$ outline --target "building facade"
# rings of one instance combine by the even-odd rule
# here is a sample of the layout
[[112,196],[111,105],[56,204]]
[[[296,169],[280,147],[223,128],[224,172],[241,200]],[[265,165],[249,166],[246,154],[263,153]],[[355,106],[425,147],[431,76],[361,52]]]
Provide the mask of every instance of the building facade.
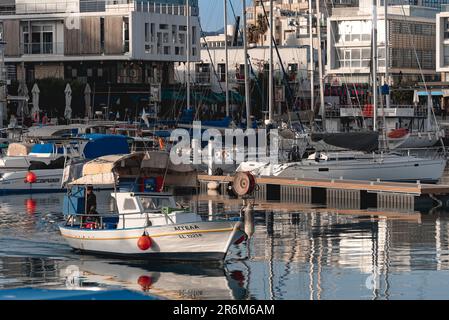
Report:
[[[389,55],[389,68],[390,78],[388,82],[394,85],[404,84],[414,85],[422,80],[422,76],[427,81],[436,81],[438,77],[435,71],[436,65],[435,17],[439,9],[402,5],[389,7],[387,22]],[[357,84],[370,82],[370,69],[372,57],[371,44],[372,15],[370,6],[361,6],[357,8],[336,9],[333,15],[328,19],[327,46],[327,83],[339,85],[343,83]],[[384,7],[378,7],[378,19],[377,23],[378,37],[378,75],[385,74],[385,22]],[[385,81],[384,77],[380,76],[383,84]]]
[[[42,78],[55,78],[94,83],[127,84],[169,84],[174,82],[174,64],[187,61],[187,24],[185,0],[46,0],[42,1],[26,0],[8,0],[0,4],[0,34],[6,43],[5,58],[10,79],[30,83]],[[200,32],[197,0],[191,0],[190,20],[191,32],[191,61],[199,60]]]
[[436,20],[436,69],[439,74],[440,72],[441,80],[444,82],[449,82],[449,11],[445,11],[438,14]]

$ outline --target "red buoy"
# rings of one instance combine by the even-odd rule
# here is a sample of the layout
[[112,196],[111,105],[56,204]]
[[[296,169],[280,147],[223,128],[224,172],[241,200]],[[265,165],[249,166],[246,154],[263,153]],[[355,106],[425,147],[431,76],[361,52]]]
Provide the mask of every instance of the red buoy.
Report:
[[36,183],[37,179],[37,178],[36,174],[30,171],[30,172],[27,173],[25,181],[30,184]]
[[36,201],[33,199],[26,199],[25,206],[26,204],[27,213],[32,215],[33,214],[36,212]]
[[145,251],[151,248],[152,243],[151,239],[147,234],[143,234],[138,240],[137,245],[142,251]]
[[151,288],[153,281],[153,279],[151,277],[147,276],[140,276],[137,281],[138,283],[142,288],[142,290],[147,291]]

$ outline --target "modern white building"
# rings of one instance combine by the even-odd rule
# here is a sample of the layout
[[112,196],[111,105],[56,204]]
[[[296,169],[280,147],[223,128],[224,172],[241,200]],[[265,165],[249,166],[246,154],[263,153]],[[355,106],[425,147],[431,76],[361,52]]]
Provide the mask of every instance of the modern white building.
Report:
[[[5,43],[5,59],[11,79],[30,83],[43,78],[55,78],[85,82],[121,84],[169,84],[174,82],[174,63],[187,61],[187,11],[184,0],[7,0],[0,3],[0,32]],[[191,61],[198,61],[200,56],[199,47],[200,32],[197,0],[190,0],[191,7],[189,20],[191,29]]]
[[[388,16],[389,62],[390,84],[405,84],[414,85],[422,80],[422,74],[427,82],[436,80],[435,29],[435,18],[440,9],[407,5],[388,6]],[[353,84],[370,83],[371,45],[372,13],[370,0],[361,0],[359,8],[335,9],[327,24],[328,29],[327,36],[328,43],[327,52],[327,82],[334,85],[340,85],[344,83]],[[378,6],[378,20],[377,24],[378,40],[378,71],[380,75],[385,73],[385,22],[384,7]]]
[[436,69],[441,75],[441,80],[444,82],[449,82],[449,11],[443,11],[437,15],[436,20]]

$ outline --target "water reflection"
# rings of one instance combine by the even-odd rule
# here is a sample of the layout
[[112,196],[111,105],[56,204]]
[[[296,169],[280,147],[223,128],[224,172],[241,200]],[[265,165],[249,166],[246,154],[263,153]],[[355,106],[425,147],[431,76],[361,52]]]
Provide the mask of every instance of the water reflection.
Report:
[[[175,263],[165,264],[150,264],[136,261],[107,260],[96,257],[75,255],[59,235],[56,224],[62,220],[60,211],[63,195],[44,195],[34,197],[30,206],[27,197],[10,197],[2,199],[0,206],[0,288],[32,287],[63,288],[73,285],[79,288],[123,288],[171,299],[426,299],[448,299],[449,293],[446,288],[449,281],[449,213],[437,210],[429,214],[366,211],[317,207],[301,204],[259,204],[247,217],[250,222],[244,227],[253,233],[251,239],[239,246],[233,246],[225,263],[220,265]],[[203,213],[205,220],[222,213],[238,213],[241,208],[240,202],[185,197],[178,200]],[[112,208],[106,193],[98,196],[106,211]]]

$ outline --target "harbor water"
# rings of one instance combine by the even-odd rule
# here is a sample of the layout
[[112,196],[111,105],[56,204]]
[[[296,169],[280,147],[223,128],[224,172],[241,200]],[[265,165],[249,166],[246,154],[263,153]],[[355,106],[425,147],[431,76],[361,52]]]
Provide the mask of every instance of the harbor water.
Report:
[[[9,196],[0,198],[0,290],[22,288],[72,290],[128,290],[150,296],[172,299],[398,299],[449,299],[449,212],[434,210],[428,213],[348,210],[344,208],[315,207],[304,204],[289,205],[277,204],[256,207],[252,219],[248,219],[246,229],[253,230],[251,239],[231,249],[224,263],[208,263],[148,262],[112,259],[74,253],[60,235],[57,226],[63,219],[61,210],[64,193],[32,196]],[[182,203],[199,210],[205,219],[214,218],[210,214],[239,212],[240,206],[237,202],[210,201],[203,197],[192,196],[177,199]],[[113,210],[109,193],[100,191],[97,195],[100,213]]]

